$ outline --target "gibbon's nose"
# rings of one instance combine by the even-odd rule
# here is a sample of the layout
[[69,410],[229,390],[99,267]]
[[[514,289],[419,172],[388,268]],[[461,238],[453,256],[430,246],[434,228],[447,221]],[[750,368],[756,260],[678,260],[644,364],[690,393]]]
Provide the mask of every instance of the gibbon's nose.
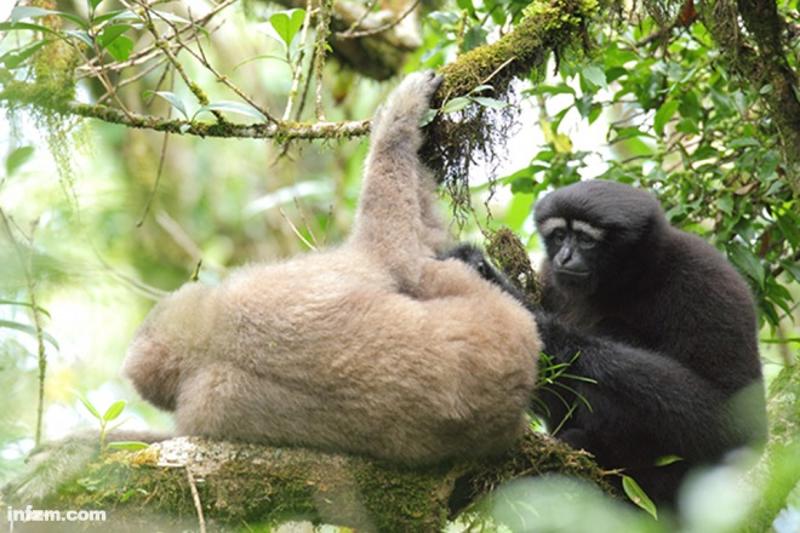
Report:
[[554,262],[557,267],[563,267],[567,266],[571,259],[573,254],[572,248],[569,244],[565,243],[556,255],[554,259]]

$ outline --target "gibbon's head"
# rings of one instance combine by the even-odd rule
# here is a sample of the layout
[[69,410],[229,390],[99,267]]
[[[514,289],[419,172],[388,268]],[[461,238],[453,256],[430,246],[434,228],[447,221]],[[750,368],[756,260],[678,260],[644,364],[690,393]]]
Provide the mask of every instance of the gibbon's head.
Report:
[[591,180],[573,184],[550,193],[536,203],[534,210],[537,228],[546,248],[548,268],[552,271],[554,282],[562,289],[587,295],[594,293],[601,287],[612,288],[631,278],[631,274],[638,269],[645,269],[644,258],[649,257],[663,234],[667,223],[659,203],[650,193],[621,183],[599,180]]

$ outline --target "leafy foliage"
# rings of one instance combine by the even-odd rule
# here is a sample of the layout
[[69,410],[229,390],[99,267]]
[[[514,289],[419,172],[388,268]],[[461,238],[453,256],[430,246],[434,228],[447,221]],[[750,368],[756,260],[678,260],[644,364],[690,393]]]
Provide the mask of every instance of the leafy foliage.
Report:
[[[15,468],[30,447],[35,391],[42,385],[53,405],[72,402],[69,412],[83,411],[64,390],[95,392],[110,385],[109,409],[102,413],[84,396],[84,407],[100,426],[102,438],[124,410],[158,424],[158,415],[141,404],[112,401],[128,392],[113,378],[131,331],[153,299],[193,277],[213,284],[231,266],[266,257],[286,256],[342,239],[353,217],[365,143],[348,142],[306,145],[247,141],[238,143],[181,137],[182,128],[166,137],[99,123],[92,132],[93,155],[81,154],[72,137],[62,137],[60,161],[75,159],[86,167],[74,181],[48,179],[54,171],[36,137],[26,133],[33,117],[41,129],[68,122],[64,117],[29,115],[12,101],[6,109],[11,127],[0,191],[0,209],[10,218],[10,235],[22,251],[22,263],[0,236],[0,384],[0,412],[0,450]],[[781,87],[744,76],[726,61],[726,52],[693,10],[703,6],[691,1],[642,2],[648,10],[617,11],[617,4],[579,0],[602,14],[573,42],[564,42],[506,96],[494,90],[503,67],[462,94],[449,94],[424,120],[494,121],[494,158],[509,152],[516,162],[485,183],[474,177],[465,192],[470,216],[459,220],[466,239],[505,224],[520,236],[531,252],[539,253],[529,206],[548,190],[590,177],[639,185],[657,193],[672,223],[715,244],[745,276],[754,291],[769,340],[761,351],[790,368],[798,338],[796,321],[800,290],[800,200],[791,187],[798,171],[789,162],[767,100]],[[0,95],[29,80],[56,80],[24,101],[72,97],[77,82],[81,99],[119,110],[149,113],[154,122],[165,116],[225,129],[232,120],[250,120],[256,130],[275,119],[265,114],[278,103],[286,103],[285,121],[347,121],[369,118],[388,89],[353,74],[337,45],[356,46],[390,32],[386,29],[357,41],[328,21],[327,3],[309,13],[261,2],[234,3],[223,32],[177,4],[150,3],[146,18],[141,10],[114,9],[111,2],[88,0],[78,9],[63,1],[57,10],[18,5],[0,27],[9,36],[0,43]],[[514,30],[524,18],[554,4],[542,0],[454,0],[426,5],[421,28],[422,45],[407,57],[404,69],[437,68]],[[799,70],[798,0],[777,1],[787,29],[781,37],[790,69]],[[529,509],[532,495],[503,499],[499,508],[508,523],[526,524],[543,512]],[[629,498],[655,517],[656,510],[632,478],[622,479]],[[36,355],[38,336],[52,359],[46,384]],[[481,159],[473,168],[492,174],[498,161]],[[552,366],[545,378],[552,387],[565,368]],[[101,317],[88,325],[82,321],[89,307]],[[110,448],[137,449],[142,443],[109,443]],[[396,42],[384,41],[380,54],[391,54]],[[375,2],[365,2],[366,15],[375,14]],[[336,59],[318,62],[332,48]],[[778,508],[788,500],[780,496],[770,506]],[[172,46],[174,60],[160,53]],[[661,464],[681,460],[667,455]],[[782,486],[798,482],[783,476]]]

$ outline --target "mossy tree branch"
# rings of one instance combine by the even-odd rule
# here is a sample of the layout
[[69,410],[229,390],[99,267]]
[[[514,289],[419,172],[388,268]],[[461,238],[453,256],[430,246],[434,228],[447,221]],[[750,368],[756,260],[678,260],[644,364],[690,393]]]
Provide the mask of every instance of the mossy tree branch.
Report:
[[[584,29],[588,18],[599,9],[595,0],[583,0],[576,2],[565,0],[543,0],[532,5],[530,11],[513,30],[494,43],[479,47],[461,56],[441,70],[445,80],[438,93],[440,100],[465,94],[481,82],[491,81],[498,90],[503,90],[513,77],[524,75],[544,63],[548,51],[565,45],[575,40]],[[273,123],[232,124],[225,121],[211,123],[180,119],[165,119],[157,116],[128,113],[104,105],[80,103],[62,96],[36,84],[14,80],[11,73],[0,68],[0,102],[9,105],[26,105],[52,112],[101,120],[130,127],[205,137],[260,138],[274,138],[280,140],[356,137],[369,134],[369,121],[303,123],[280,121]],[[448,140],[437,136],[433,142],[442,143]],[[449,144],[457,144],[457,138],[442,147],[446,152]],[[62,89],[60,95],[73,93]]]
[[202,515],[204,521],[217,526],[266,523],[271,524],[297,518],[358,528],[367,531],[440,531],[448,519],[502,483],[520,477],[556,472],[583,478],[610,492],[605,473],[598,469],[587,453],[576,451],[542,434],[528,433],[505,457],[481,463],[467,463],[416,470],[377,463],[363,458],[304,450],[212,441],[185,437],[159,443],[139,452],[114,452],[97,459],[90,444],[71,441],[49,452],[49,456],[4,490],[7,504],[53,509],[105,509],[110,514],[104,527],[125,531],[150,526],[157,520],[192,522]]

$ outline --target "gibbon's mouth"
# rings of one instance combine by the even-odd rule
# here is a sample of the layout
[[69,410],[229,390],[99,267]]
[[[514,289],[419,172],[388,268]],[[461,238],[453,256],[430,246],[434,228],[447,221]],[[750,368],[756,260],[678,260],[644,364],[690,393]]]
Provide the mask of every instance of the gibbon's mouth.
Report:
[[556,271],[557,274],[566,276],[571,277],[575,277],[584,278],[590,275],[590,271],[580,270],[575,270],[563,268],[557,268]]

